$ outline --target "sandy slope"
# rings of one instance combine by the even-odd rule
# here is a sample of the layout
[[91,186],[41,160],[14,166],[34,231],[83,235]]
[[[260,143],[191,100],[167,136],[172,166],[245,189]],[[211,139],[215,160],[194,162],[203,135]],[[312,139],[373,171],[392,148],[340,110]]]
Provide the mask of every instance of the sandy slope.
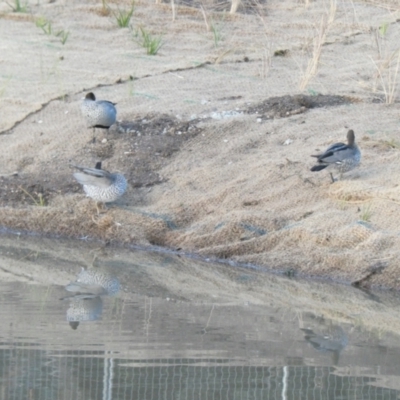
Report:
[[[132,38],[132,31],[118,28],[112,16],[101,15],[101,2],[58,1],[47,4],[31,3],[30,14],[10,13],[6,5],[1,5],[0,43],[1,47],[0,106],[3,114],[0,124],[1,225],[78,237],[90,235],[108,240],[161,245],[264,266],[349,281],[363,280],[363,284],[399,287],[397,268],[400,255],[398,220],[400,197],[398,182],[400,110],[398,104],[386,105],[385,96],[400,78],[393,82],[397,58],[400,15],[395,3],[338,2],[334,13],[328,1],[304,2],[275,0],[234,16],[215,11],[214,4],[204,4],[208,22],[215,30],[207,31],[202,12],[195,7],[177,6],[175,22],[168,4],[156,5],[141,1],[136,7],[132,23],[134,31],[140,24],[154,35],[163,35],[164,45],[157,56],[149,56]],[[131,183],[128,193],[106,215],[96,216],[93,202],[83,196],[81,188],[73,180],[68,160],[91,166],[100,158],[107,169],[122,171]],[[311,173],[312,154],[344,139],[348,128],[354,129],[363,156],[361,166],[331,186],[327,172]],[[98,133],[96,143],[91,143],[91,135],[79,113],[78,101],[89,88],[99,96],[118,103],[119,127],[113,127],[109,133]],[[295,94],[345,96],[346,104],[315,107],[289,106],[286,100],[277,100],[267,112],[262,106],[264,99]],[[53,32],[69,31],[68,41],[62,46],[59,36],[45,34],[33,23],[40,15],[52,22]],[[307,76],[307,66],[318,48],[318,37],[324,38],[316,75]],[[37,207],[40,194],[46,199],[46,207]],[[399,102],[397,86],[393,97]]]

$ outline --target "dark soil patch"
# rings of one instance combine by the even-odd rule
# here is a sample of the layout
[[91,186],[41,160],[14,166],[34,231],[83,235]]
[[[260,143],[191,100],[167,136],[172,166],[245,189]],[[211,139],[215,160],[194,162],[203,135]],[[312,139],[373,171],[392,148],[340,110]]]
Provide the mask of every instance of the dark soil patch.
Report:
[[[66,182],[50,176],[44,179],[40,174],[22,174],[5,177],[0,177],[0,184],[2,188],[0,192],[0,206],[34,205],[38,206],[47,205],[52,197],[57,194],[66,193],[77,193],[82,191],[80,185],[75,182]],[[57,179],[60,182],[57,185]]]
[[200,120],[184,121],[178,120],[177,118],[166,114],[149,114],[142,119],[135,121],[123,121],[119,123],[118,130],[121,133],[127,133],[132,134],[137,137],[150,135],[153,136],[166,136],[187,134],[193,131],[196,131],[196,125]]
[[198,120],[188,121],[182,121],[170,115],[149,114],[143,118],[132,121],[123,121],[108,135],[106,144],[98,141],[94,144],[89,144],[83,149],[83,153],[92,152],[101,160],[111,157],[116,160],[120,170],[126,177],[132,187],[147,187],[161,183],[165,180],[159,176],[158,171],[169,162],[174,153],[178,151],[183,143],[199,134],[202,129],[197,126]]
[[[48,204],[50,198],[57,193],[51,181],[43,182],[43,177],[41,180],[41,176],[35,176],[23,174],[24,175],[14,175],[6,177],[0,177],[0,185],[2,189],[0,192],[0,206],[33,205],[41,206]],[[70,192],[72,193],[77,191],[78,187],[70,187]]]
[[308,95],[297,95],[291,96],[287,95],[279,97],[275,97],[269,98],[262,102],[251,106],[245,111],[249,114],[257,114],[262,118],[268,119],[289,117],[289,116],[303,113],[310,109],[326,107],[331,107],[350,104],[356,101],[355,100],[345,96],[327,95],[323,95],[319,94],[314,96]]

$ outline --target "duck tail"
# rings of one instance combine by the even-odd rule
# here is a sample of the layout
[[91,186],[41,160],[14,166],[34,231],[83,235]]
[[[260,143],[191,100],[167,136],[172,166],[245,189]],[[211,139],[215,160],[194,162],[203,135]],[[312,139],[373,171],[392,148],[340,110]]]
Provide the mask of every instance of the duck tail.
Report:
[[314,172],[323,170],[324,169],[329,165],[320,164],[322,165],[317,165],[313,166],[310,170]]

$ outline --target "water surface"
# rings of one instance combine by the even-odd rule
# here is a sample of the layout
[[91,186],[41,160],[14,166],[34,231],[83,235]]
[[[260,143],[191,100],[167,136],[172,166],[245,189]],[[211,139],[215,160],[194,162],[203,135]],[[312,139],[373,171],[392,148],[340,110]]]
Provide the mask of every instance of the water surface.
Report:
[[[399,317],[397,295],[388,293],[365,293],[350,287],[295,281],[255,271],[208,263],[197,262],[165,254],[102,248],[94,244],[72,243],[3,236],[0,247],[1,344],[0,351],[0,399],[9,399],[142,399],[400,399],[400,351],[398,329]],[[83,269],[90,272],[90,277],[79,275]]]

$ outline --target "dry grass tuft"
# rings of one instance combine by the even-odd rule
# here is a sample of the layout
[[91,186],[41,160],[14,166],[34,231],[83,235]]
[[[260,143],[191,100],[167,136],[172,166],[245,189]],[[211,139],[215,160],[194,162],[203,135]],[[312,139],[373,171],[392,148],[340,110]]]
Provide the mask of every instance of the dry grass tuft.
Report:
[[383,58],[377,61],[378,62],[373,61],[376,68],[376,72],[374,76],[374,92],[377,91],[378,81],[384,94],[386,104],[393,104],[397,97],[399,89],[399,80],[400,58],[400,49],[399,49],[390,53]]
[[320,59],[322,52],[322,47],[326,41],[327,34],[335,19],[336,11],[337,7],[336,0],[330,0],[330,9],[328,14],[322,17],[320,22],[316,29],[316,34],[313,40],[313,47],[312,56],[308,63],[307,67],[301,79],[299,86],[299,90],[304,90],[307,86],[312,78],[317,72],[318,67]]
[[241,2],[241,0],[231,0],[231,6],[230,13],[232,14],[236,13],[239,6]]

